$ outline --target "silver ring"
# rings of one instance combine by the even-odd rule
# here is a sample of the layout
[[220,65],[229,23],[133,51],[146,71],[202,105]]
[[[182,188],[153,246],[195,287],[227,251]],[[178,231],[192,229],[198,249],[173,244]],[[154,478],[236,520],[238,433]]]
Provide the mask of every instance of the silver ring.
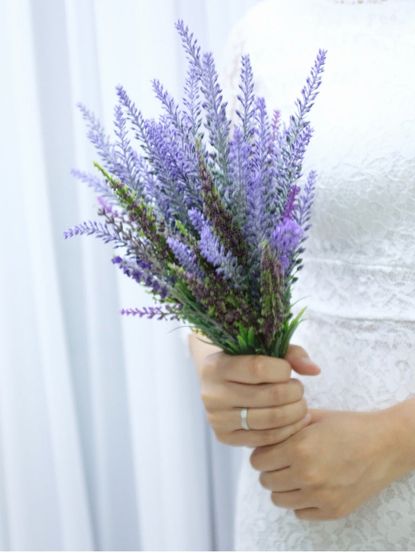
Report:
[[249,426],[248,425],[247,418],[248,412],[248,408],[241,408],[240,413],[241,423],[241,427],[246,430],[250,430]]

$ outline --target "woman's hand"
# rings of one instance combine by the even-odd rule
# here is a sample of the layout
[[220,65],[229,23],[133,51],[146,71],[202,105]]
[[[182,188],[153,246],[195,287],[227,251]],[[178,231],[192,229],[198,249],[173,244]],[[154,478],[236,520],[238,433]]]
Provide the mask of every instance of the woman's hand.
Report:
[[384,410],[365,412],[333,411],[329,410],[311,409],[312,419],[309,425],[283,443],[257,448],[252,452],[250,459],[251,465],[260,472],[260,483],[271,492],[271,500],[277,506],[293,509],[298,518],[313,520],[330,520],[346,516],[375,494],[401,475],[396,428],[391,408]]
[[[189,338],[189,346],[199,373],[201,388],[201,396],[204,403],[208,419],[218,440],[229,445],[255,447],[278,443],[286,439],[306,425],[307,404],[303,397],[304,387],[300,380],[290,377],[292,367],[300,374],[316,375],[321,371],[308,357],[304,349],[299,346],[291,345],[284,360],[261,355],[227,355],[215,346],[205,344],[193,333]],[[240,412],[241,407],[248,407],[248,423],[250,430],[241,429]]]

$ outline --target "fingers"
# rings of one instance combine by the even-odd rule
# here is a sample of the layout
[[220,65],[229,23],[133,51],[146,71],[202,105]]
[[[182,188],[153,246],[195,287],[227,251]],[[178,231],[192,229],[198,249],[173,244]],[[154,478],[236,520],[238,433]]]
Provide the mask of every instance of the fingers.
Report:
[[[247,419],[250,430],[265,430],[287,426],[303,419],[307,413],[308,409],[306,400],[303,398],[298,401],[283,406],[267,408],[257,408],[249,409]],[[228,416],[234,420],[234,429],[240,429],[240,409],[233,409]]]
[[321,371],[319,366],[311,359],[305,349],[298,345],[290,344],[288,348],[287,352],[284,358],[297,373],[307,375],[315,375],[320,374]]
[[299,489],[301,489],[298,484],[290,467],[272,471],[264,471],[260,472],[259,479],[260,484],[265,488],[271,491],[276,492],[282,492],[293,491]]
[[[275,428],[279,428],[296,422],[304,418],[308,411],[306,400],[302,397],[296,401],[282,406],[266,408],[252,408],[248,409],[247,419],[248,425],[250,430],[265,430]],[[241,408],[237,407],[238,408],[210,410],[208,417],[210,422],[218,429],[224,431],[229,432],[241,429],[241,421],[240,414]]]
[[288,509],[301,509],[310,508],[314,507],[312,500],[309,499],[303,490],[293,490],[295,491],[277,492],[271,491],[271,499],[274,505]]
[[[198,368],[201,382],[201,397],[204,404],[209,422],[218,440],[229,445],[256,447],[279,444],[308,424],[309,420],[304,419],[307,409],[306,403],[303,397],[304,387],[301,381],[290,377],[292,368],[288,360],[264,355],[229,355],[220,350],[204,356]],[[299,346],[290,346],[288,359],[295,361],[306,351]],[[241,407],[248,408],[248,420],[249,430],[241,429],[240,412]]]
[[207,409],[210,410],[239,407],[258,407],[274,407],[291,403],[299,400],[303,395],[304,388],[302,383],[296,379],[292,379],[284,383],[275,383],[251,385],[234,382],[218,383],[206,383],[202,390],[202,398]]
[[[259,471],[272,471],[290,467],[295,459],[293,451],[293,442],[280,441],[273,444],[264,444],[264,446],[256,447],[250,456],[250,463],[253,468]],[[304,428],[309,424],[308,420],[296,422],[293,426],[298,428],[289,435],[293,436],[292,440],[296,439],[294,435],[295,433]],[[261,431],[265,433],[270,431]],[[301,422],[304,425],[301,427]]]
[[[215,430],[215,433],[218,440],[229,445],[240,446],[245,446],[255,448],[266,446],[271,446],[275,447],[275,444],[279,444],[284,441],[307,425],[309,421],[308,419],[303,419],[293,424],[279,428],[264,430],[238,430],[231,432],[222,432]],[[281,457],[281,461],[283,461],[284,457]],[[273,462],[275,465],[275,460]]]
[[290,380],[291,368],[290,364],[287,360],[263,355],[229,355],[219,351],[206,356],[202,369],[201,369],[205,377],[209,377],[213,379],[250,384],[271,383],[284,382]]

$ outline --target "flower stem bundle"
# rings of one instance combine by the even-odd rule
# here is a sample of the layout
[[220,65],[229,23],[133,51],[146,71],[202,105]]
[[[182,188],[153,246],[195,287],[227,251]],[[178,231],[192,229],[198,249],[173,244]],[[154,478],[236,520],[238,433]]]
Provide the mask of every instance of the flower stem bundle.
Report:
[[151,307],[123,309],[123,313],[142,317],[183,321],[229,354],[261,354],[284,357],[292,335],[301,320],[305,307],[294,318],[290,292],[300,270],[315,192],[316,172],[311,170],[301,185],[303,157],[313,132],[307,117],[318,93],[327,52],[320,49],[288,123],[282,124],[278,110],[269,116],[264,98],[255,96],[253,73],[249,56],[242,55],[236,121],[229,120],[212,53],[203,53],[198,42],[181,19],[176,24],[187,59],[188,65],[182,102],[176,102],[157,79],[153,81],[153,89],[163,108],[158,120],[145,118],[120,85],[116,89],[118,99],[114,112],[114,138],[108,137],[99,121],[84,105],[78,103],[88,128],[88,137],[99,155],[94,174],[75,170],[73,174],[91,186],[97,194],[99,220],[85,222],[67,230],[64,237],[93,234],[118,250],[112,260],[124,274],[146,287],[155,302]]

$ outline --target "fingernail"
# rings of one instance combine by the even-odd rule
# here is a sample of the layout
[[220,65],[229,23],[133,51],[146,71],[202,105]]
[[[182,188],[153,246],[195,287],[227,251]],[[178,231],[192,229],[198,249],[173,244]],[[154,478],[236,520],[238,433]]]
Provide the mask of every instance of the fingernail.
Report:
[[314,365],[318,370],[318,372],[322,372],[321,371],[320,367],[309,357],[307,356],[301,358],[304,363],[308,365]]
[[304,423],[308,423],[311,419],[311,413],[307,413],[303,420]]

